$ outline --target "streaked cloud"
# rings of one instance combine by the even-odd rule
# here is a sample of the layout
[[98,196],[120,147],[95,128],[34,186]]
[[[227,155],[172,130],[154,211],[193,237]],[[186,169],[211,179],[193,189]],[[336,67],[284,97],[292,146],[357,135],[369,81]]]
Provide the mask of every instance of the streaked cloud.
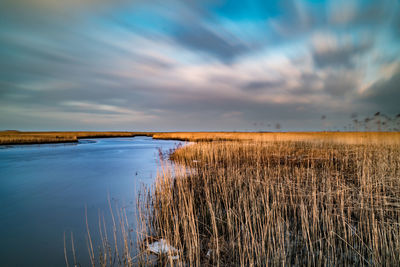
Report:
[[[175,130],[253,130],[271,130],[278,121],[285,130],[321,129],[327,125],[333,129],[347,124],[351,113],[357,112],[362,117],[379,111],[394,115],[400,112],[394,100],[398,94],[398,79],[400,59],[399,8],[398,1],[308,1],[296,0],[264,2],[260,1],[107,1],[70,1],[64,3],[44,0],[28,1],[2,1],[0,9],[0,121],[3,128],[34,129],[102,129]],[[323,113],[327,117],[323,124],[317,122]]]

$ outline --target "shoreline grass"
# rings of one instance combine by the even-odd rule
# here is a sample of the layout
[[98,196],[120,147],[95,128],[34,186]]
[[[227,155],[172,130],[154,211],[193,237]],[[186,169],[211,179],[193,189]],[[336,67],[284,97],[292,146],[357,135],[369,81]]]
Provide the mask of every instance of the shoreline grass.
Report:
[[251,141],[272,142],[281,141],[326,142],[353,144],[365,143],[370,144],[396,143],[400,145],[400,132],[156,132],[151,136],[155,139],[171,139],[176,140],[197,142],[220,141]]
[[69,143],[78,142],[78,139],[91,138],[102,138],[123,137],[146,136],[152,136],[152,133],[146,132],[93,132],[89,131],[57,132],[31,132],[9,131],[0,131],[0,145],[9,145],[32,144],[61,143]]

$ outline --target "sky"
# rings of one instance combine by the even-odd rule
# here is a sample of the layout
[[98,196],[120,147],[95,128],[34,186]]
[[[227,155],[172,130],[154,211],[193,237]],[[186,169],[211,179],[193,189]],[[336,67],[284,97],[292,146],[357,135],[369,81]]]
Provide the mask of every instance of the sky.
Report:
[[296,131],[342,130],[356,119],[360,121],[377,113],[391,117],[400,113],[400,4],[398,0],[357,1],[353,0],[308,1],[298,0],[271,1],[173,0],[71,0],[67,1],[45,0],[2,0],[0,4],[0,130],[12,129],[25,130],[112,130],[145,131]]

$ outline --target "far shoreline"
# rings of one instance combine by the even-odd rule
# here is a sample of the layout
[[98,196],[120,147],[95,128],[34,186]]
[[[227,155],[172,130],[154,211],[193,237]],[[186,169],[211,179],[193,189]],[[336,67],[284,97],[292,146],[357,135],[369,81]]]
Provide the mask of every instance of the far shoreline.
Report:
[[11,145],[24,145],[47,144],[77,143],[80,139],[97,138],[121,138],[128,137],[145,136],[152,137],[153,133],[147,132],[82,132],[84,131],[58,132],[53,131],[45,132],[28,132],[16,131],[0,131],[0,146]]
[[0,131],[0,146],[11,145],[59,144],[64,143],[78,143],[79,139],[98,138],[118,138],[144,136],[159,140],[170,140],[196,142],[242,141],[330,141],[341,142],[362,143],[367,140],[368,142],[379,143],[390,141],[400,142],[400,132],[224,132],[220,131],[210,132],[147,132],[105,131],[101,132],[89,131],[69,131],[63,132],[59,131],[39,132],[26,132],[11,130],[13,131]]

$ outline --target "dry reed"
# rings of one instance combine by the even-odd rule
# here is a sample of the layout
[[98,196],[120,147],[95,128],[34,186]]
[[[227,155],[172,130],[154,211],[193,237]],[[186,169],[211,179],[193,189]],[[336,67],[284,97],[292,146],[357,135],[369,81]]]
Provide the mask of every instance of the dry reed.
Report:
[[[369,142],[361,135],[335,136],[329,133],[329,138],[313,142],[307,140],[285,141],[287,136],[275,135],[277,139],[268,142],[261,138],[251,141],[242,136],[242,141],[201,142],[177,149],[171,158],[180,166],[173,169],[166,168],[158,177],[154,188],[141,195],[142,244],[147,245],[152,240],[163,239],[179,250],[179,261],[164,256],[159,258],[159,262],[180,265],[198,266],[203,265],[237,266],[292,265],[400,265],[400,146],[398,133],[374,133],[377,137]],[[173,135],[174,139],[179,138],[193,140],[194,136]],[[214,139],[229,139],[225,134]],[[203,140],[203,135],[197,138]]]

